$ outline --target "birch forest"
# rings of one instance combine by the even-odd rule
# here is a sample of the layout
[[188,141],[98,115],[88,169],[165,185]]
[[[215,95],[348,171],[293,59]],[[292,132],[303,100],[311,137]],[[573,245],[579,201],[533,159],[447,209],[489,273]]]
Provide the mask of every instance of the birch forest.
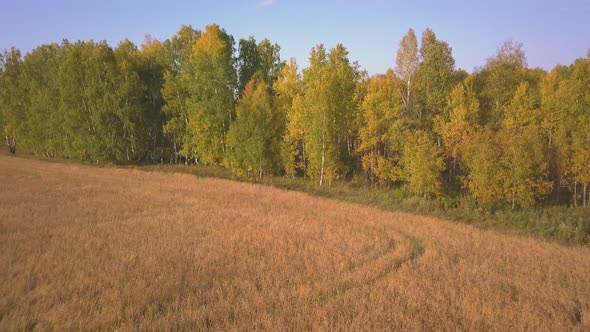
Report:
[[456,67],[451,46],[429,29],[420,33],[410,29],[400,42],[392,41],[391,70],[370,77],[360,64],[350,59],[347,48],[340,44],[330,47],[320,44],[310,49],[308,68],[300,68],[295,59],[281,59],[279,45],[267,39],[236,39],[214,23],[200,30],[185,25],[172,37],[164,41],[148,38],[139,46],[126,39],[113,48],[104,41],[68,41],[40,46],[24,55],[15,47],[0,54],[0,132],[10,153],[31,153],[48,158],[64,158],[96,163],[165,163],[226,167],[240,175],[254,177],[280,176],[305,178],[321,186],[330,187],[334,181],[362,180],[382,188],[402,187],[423,198],[468,197],[484,210],[499,207],[522,210],[537,205],[556,204],[582,208],[590,206],[590,53],[571,64],[557,66],[550,71],[528,67],[522,43],[505,41],[487,61],[471,73]]

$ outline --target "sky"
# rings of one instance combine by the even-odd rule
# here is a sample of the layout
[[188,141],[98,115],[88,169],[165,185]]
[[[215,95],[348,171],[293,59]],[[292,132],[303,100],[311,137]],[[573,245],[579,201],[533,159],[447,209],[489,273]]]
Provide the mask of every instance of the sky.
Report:
[[341,42],[349,51],[349,59],[356,61],[371,74],[382,73],[395,66],[395,57],[401,38],[412,27],[419,37],[424,29],[431,28],[440,40],[446,41],[452,47],[457,66],[470,72],[484,65],[488,57],[493,56],[502,42],[509,39],[523,43],[529,66],[549,70],[558,64],[571,64],[576,58],[585,57],[590,47],[590,0],[536,0],[502,0],[394,1],[353,0],[347,1],[317,0],[194,0],[190,1],[116,0],[87,1],[72,0],[33,1],[29,0],[0,0],[0,51],[15,46],[25,53],[44,43],[59,42],[65,38],[71,40],[105,40],[114,47],[125,37],[140,45],[148,34],[163,41],[177,32],[183,23],[202,30],[208,24],[217,23],[237,40],[253,36],[258,40],[267,38],[281,46],[281,57],[286,60],[294,56],[301,68],[307,67],[310,48],[321,42],[329,49]]

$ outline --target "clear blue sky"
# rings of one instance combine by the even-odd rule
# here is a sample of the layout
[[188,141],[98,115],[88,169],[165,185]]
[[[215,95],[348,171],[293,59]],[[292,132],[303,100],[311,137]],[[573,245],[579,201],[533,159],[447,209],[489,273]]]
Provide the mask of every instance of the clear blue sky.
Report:
[[107,0],[95,1],[69,0],[34,1],[27,0],[0,0],[0,50],[15,46],[26,52],[43,43],[60,42],[64,37],[73,40],[106,40],[113,46],[126,37],[139,45],[148,33],[159,39],[165,39],[173,35],[183,23],[201,29],[209,23],[218,23],[237,39],[253,35],[258,40],[266,37],[280,45],[283,58],[295,57],[301,67],[305,67],[310,49],[320,41],[330,48],[341,42],[349,49],[351,60],[356,60],[371,74],[383,72],[394,65],[396,51],[400,40],[411,26],[419,35],[428,26],[452,47],[457,66],[470,71],[484,64],[486,59],[494,53],[501,42],[510,38],[523,43],[527,54],[529,66],[549,69],[558,64],[569,64],[579,57],[585,57],[590,45],[590,0],[547,0],[437,1],[386,1],[356,0],[344,1],[250,0],[218,0],[169,1]]

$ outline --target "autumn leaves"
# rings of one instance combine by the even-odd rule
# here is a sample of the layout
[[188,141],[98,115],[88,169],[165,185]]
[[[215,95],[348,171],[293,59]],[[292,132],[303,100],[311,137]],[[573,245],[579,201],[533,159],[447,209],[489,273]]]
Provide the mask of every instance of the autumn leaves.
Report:
[[140,48],[126,40],[113,49],[104,42],[83,42],[42,45],[23,57],[17,49],[3,52],[0,65],[0,128],[11,153],[17,149],[45,155],[96,161],[165,162],[225,166],[240,174],[304,176],[321,185],[329,185],[333,180],[360,177],[374,183],[403,186],[419,195],[434,197],[473,197],[481,207],[507,206],[528,207],[539,201],[564,201],[564,192],[573,205],[590,205],[588,196],[590,145],[590,59],[579,59],[570,67],[558,66],[550,73],[527,67],[521,45],[507,41],[482,68],[471,74],[455,67],[451,47],[427,28],[419,41],[411,28],[401,40],[395,61],[395,69],[369,77],[356,62],[350,61],[347,49],[340,44],[328,50],[322,43],[311,49],[308,68],[300,70],[293,58],[287,63],[280,58],[280,47],[266,39],[259,42],[251,37],[235,43],[234,38],[217,25],[209,25],[202,31],[184,25],[172,38],[162,41],[149,38]]

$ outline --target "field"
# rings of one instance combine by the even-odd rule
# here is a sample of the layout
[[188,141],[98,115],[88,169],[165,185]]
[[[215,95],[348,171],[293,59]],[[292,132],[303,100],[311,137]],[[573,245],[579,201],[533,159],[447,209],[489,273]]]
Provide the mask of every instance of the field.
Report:
[[392,212],[263,186],[186,175],[62,164],[0,156],[0,331],[29,329],[88,330],[102,329],[275,330],[586,330],[590,329],[590,247],[564,247],[557,244],[399,212]]

